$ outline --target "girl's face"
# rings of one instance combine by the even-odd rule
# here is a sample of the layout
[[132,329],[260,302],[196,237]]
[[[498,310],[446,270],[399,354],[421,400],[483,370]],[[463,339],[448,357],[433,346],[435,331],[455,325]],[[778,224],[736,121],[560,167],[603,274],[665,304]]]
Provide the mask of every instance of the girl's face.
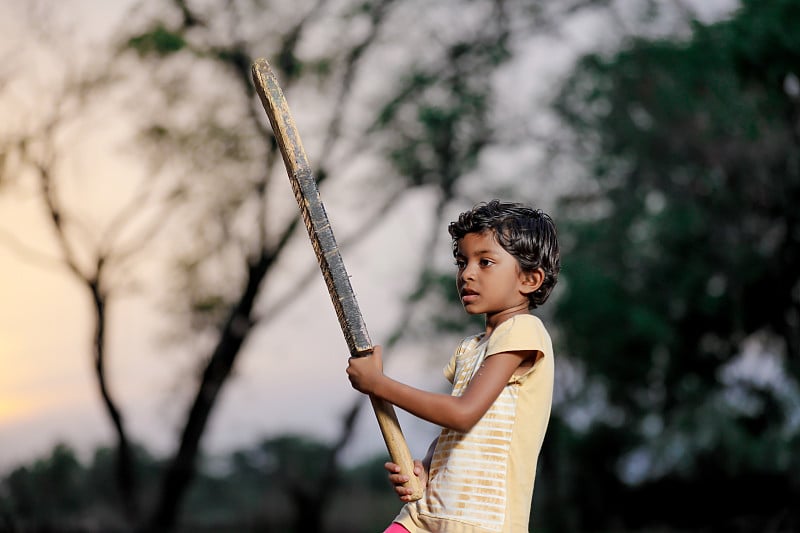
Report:
[[461,301],[466,311],[471,314],[486,314],[487,327],[493,327],[511,316],[528,312],[528,295],[535,290],[541,282],[537,276],[525,275],[521,270],[516,259],[498,243],[493,232],[487,231],[480,233],[469,233],[457,242],[456,264],[458,268],[456,282]]

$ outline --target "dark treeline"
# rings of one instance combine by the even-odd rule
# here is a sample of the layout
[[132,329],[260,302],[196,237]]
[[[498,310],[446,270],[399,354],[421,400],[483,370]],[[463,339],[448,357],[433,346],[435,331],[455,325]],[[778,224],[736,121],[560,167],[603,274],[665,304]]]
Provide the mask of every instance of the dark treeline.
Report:
[[[304,517],[297,515],[295,501],[305,490],[311,495],[323,480],[325,464],[329,448],[326,444],[298,436],[281,436],[223,456],[205,459],[187,495],[177,531],[237,531],[286,532],[310,530],[303,527]],[[0,532],[75,532],[128,531],[129,527],[119,512],[120,504],[115,486],[114,450],[104,447],[97,448],[88,461],[82,461],[74,449],[65,444],[59,444],[46,456],[5,473],[0,481]],[[353,467],[342,470],[335,487],[330,488],[334,494],[322,520],[326,531],[343,533],[378,531],[400,506],[383,474],[383,456]],[[155,457],[142,447],[135,447],[138,476],[145,496],[155,490],[166,461]]]
[[[636,487],[620,483],[609,467],[609,458],[618,453],[611,432],[585,439],[556,421],[551,427],[534,501],[534,520],[530,531],[635,532],[795,532],[799,517],[796,505],[800,494],[789,473],[734,476],[714,468],[710,461],[690,477],[672,476]],[[314,491],[323,478],[328,445],[305,437],[288,435],[273,438],[223,456],[205,458],[186,499],[176,532],[259,532],[310,533],[293,502],[303,490]],[[99,447],[85,463],[69,445],[59,444],[46,456],[4,474],[0,481],[0,532],[71,532],[80,533],[130,531],[119,511],[112,449]],[[385,457],[379,456],[341,471],[321,522],[327,533],[371,533],[382,531],[400,507],[382,470]],[[136,463],[144,494],[154,489],[165,464],[141,447],[135,448]],[[572,470],[559,469],[551,457],[564,454],[575,458]]]

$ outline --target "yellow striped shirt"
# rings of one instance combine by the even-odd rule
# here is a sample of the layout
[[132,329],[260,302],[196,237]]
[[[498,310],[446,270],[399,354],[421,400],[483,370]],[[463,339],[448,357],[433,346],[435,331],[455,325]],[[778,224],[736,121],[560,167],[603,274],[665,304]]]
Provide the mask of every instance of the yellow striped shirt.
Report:
[[553,388],[554,366],[551,339],[540,319],[527,314],[513,317],[499,325],[487,339],[482,335],[472,336],[463,340],[445,369],[445,375],[453,384],[452,395],[460,396],[487,356],[508,351],[537,350],[544,355],[524,373],[512,377],[497,399],[478,423],[467,434],[446,428],[442,430],[432,460],[427,488],[422,499],[405,505],[395,520],[414,533],[441,531],[449,533],[527,533],[537,462],[550,414]]

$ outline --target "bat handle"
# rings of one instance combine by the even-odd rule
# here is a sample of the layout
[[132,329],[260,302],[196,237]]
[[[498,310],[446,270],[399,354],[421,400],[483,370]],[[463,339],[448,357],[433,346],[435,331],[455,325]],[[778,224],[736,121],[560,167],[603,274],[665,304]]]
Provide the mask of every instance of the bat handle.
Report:
[[412,490],[411,500],[417,500],[421,498],[423,491],[419,479],[414,473],[414,461],[403,435],[393,405],[385,401],[370,395],[370,399],[382,434],[392,461],[400,466],[400,473],[407,475],[410,479],[403,486]]

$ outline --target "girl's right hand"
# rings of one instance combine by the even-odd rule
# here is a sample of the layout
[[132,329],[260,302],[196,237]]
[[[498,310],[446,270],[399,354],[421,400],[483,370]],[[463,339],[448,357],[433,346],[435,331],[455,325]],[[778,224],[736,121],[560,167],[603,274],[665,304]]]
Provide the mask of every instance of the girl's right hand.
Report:
[[[402,486],[410,480],[408,475],[400,473],[401,469],[400,466],[392,462],[387,462],[383,465],[389,474],[388,477],[393,486],[396,493],[401,501],[408,502],[412,501],[410,496],[413,491],[409,488]],[[414,473],[419,479],[423,492],[427,485],[428,474],[422,462],[418,460],[414,460]]]

